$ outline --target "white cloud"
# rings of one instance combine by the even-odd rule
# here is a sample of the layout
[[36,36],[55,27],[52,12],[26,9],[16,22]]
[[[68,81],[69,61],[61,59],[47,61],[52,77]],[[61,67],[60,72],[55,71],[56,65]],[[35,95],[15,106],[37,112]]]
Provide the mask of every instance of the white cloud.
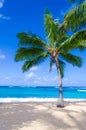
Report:
[[8,76],[6,76],[5,79],[8,80],[11,78]]
[[57,77],[56,76],[52,78],[52,76],[44,75],[46,76],[40,76],[36,75],[36,76],[33,80],[34,85],[38,85],[38,86],[42,85],[46,86],[47,85],[54,86],[52,85],[57,85]]
[[39,67],[35,66],[31,68],[30,71],[38,70],[38,68]]
[[68,78],[65,78],[64,77],[63,82],[67,82],[71,79]]
[[2,8],[5,0],[0,0],[0,8]]
[[27,79],[32,78],[36,76],[33,72],[28,73],[30,74],[25,74],[25,78]]
[[0,54],[0,59],[5,59],[5,55],[4,54]]
[[1,60],[6,58],[5,53],[4,55],[1,49],[0,50],[0,58]]
[[[53,80],[51,76],[46,76],[48,75],[44,76],[40,76],[33,72],[31,72],[27,74],[26,73],[23,79],[23,83],[30,85],[38,85],[36,86],[45,85],[53,85],[55,81],[55,79]],[[53,76],[53,78],[54,78],[54,77]],[[57,83],[57,82],[56,81],[56,83]]]
[[0,19],[7,20],[11,19],[9,18],[11,17],[5,16],[2,14],[0,14]]
[[[11,17],[5,16],[2,14],[0,14],[0,19],[7,20],[11,19],[9,18]],[[5,0],[0,0],[0,8],[2,8]]]
[[1,9],[3,5],[0,1],[0,7]]
[[58,79],[58,77],[56,76],[52,78],[53,81],[57,81]]

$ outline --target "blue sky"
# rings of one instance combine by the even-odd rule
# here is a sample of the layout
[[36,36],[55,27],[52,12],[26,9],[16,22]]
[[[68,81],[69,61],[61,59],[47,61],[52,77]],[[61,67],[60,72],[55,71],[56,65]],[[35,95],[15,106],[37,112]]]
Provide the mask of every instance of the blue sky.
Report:
[[[37,34],[44,40],[45,40],[45,35],[44,31],[43,18],[44,12],[46,7],[48,7],[54,18],[58,18],[60,22],[61,21],[65,13],[73,7],[73,5],[69,4],[68,0],[21,0],[13,0],[15,1],[9,0],[0,0],[0,85],[15,85],[30,86],[35,85],[33,86],[40,85],[45,85],[43,86],[50,85],[57,85],[58,83],[57,70],[56,72],[55,66],[53,66],[53,70],[50,74],[49,69],[49,65],[48,61],[30,69],[28,72],[24,73],[23,73],[21,68],[22,66],[22,62],[15,62],[14,60],[15,54],[18,46],[18,40],[16,36],[18,32],[27,31],[31,31]],[[78,54],[76,55],[81,55],[81,56],[83,59],[83,66],[80,68],[74,67],[69,64],[68,63],[65,69],[65,76],[63,80],[63,85],[66,86],[78,86],[76,85],[82,86],[86,86],[86,56],[85,58],[86,51],[82,52],[79,52],[78,50],[75,52],[76,51],[72,52]]]

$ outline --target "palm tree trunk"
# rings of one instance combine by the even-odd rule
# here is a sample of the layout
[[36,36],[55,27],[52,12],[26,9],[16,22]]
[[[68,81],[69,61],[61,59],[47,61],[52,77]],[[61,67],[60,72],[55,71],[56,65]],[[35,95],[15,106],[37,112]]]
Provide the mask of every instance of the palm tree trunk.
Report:
[[63,96],[62,81],[60,69],[59,63],[57,57],[55,59],[57,71],[58,73],[58,81],[59,91],[59,95],[58,100],[57,107],[64,107]]

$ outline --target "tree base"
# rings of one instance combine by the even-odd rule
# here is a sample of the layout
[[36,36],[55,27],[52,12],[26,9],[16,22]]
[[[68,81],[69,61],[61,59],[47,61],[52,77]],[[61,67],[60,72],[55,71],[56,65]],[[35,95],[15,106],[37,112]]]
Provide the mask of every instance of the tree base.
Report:
[[65,108],[64,101],[59,99],[57,103],[57,107],[63,108],[64,106]]
[[63,105],[65,104],[57,104],[57,107],[62,108],[66,107]]

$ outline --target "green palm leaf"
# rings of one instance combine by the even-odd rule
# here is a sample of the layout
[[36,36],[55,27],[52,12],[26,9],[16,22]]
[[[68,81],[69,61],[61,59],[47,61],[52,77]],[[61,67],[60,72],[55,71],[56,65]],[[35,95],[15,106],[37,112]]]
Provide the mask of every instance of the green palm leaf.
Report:
[[76,66],[81,67],[82,65],[82,59],[79,57],[69,53],[62,53],[61,56],[64,60],[70,63],[74,66]]
[[59,62],[61,75],[62,79],[64,76],[64,74],[65,62],[63,62],[63,61],[59,59]]
[[51,14],[50,13],[46,13],[44,16],[44,25],[47,38],[49,46],[50,45],[51,46],[55,46],[58,36],[58,29],[57,29],[59,26],[58,20],[57,22],[56,20],[54,21]]
[[86,2],[83,2],[83,3],[79,5],[70,11],[65,15],[64,20],[62,26],[64,29],[65,27],[65,30],[73,29],[73,31],[74,31],[85,25],[86,25]]
[[[72,36],[63,42],[57,49],[57,51],[63,51],[61,50],[65,51],[67,51],[67,52],[73,49],[79,48],[80,49],[86,48],[86,30],[81,31],[76,33]],[[63,47],[65,49],[63,50]]]
[[57,47],[59,43],[60,44],[68,39],[69,37],[66,33],[64,29],[62,28],[60,28],[58,32],[59,32],[58,38],[57,42],[58,40]]
[[15,59],[16,61],[28,59],[34,58],[38,56],[43,53],[44,53],[43,49],[37,48],[19,48],[17,51]]
[[23,32],[21,33],[20,33],[17,35],[19,39],[19,45],[22,46],[36,47],[43,48],[45,49],[48,45],[39,38],[38,36],[34,35],[30,35],[27,33]]
[[58,44],[59,44],[68,38],[67,33],[66,35],[65,30],[61,29],[60,28],[61,25],[59,24],[57,19],[53,20],[53,18],[51,14],[50,13],[46,13],[44,16],[44,22],[45,30],[48,42],[49,46],[54,47],[58,46]]
[[51,73],[53,65],[55,63],[53,59],[51,57],[50,60],[50,70],[49,70]]
[[22,67],[23,72],[27,71],[28,70],[32,67],[36,65],[38,65],[46,59],[48,55],[45,53],[37,57],[30,60],[25,61]]

